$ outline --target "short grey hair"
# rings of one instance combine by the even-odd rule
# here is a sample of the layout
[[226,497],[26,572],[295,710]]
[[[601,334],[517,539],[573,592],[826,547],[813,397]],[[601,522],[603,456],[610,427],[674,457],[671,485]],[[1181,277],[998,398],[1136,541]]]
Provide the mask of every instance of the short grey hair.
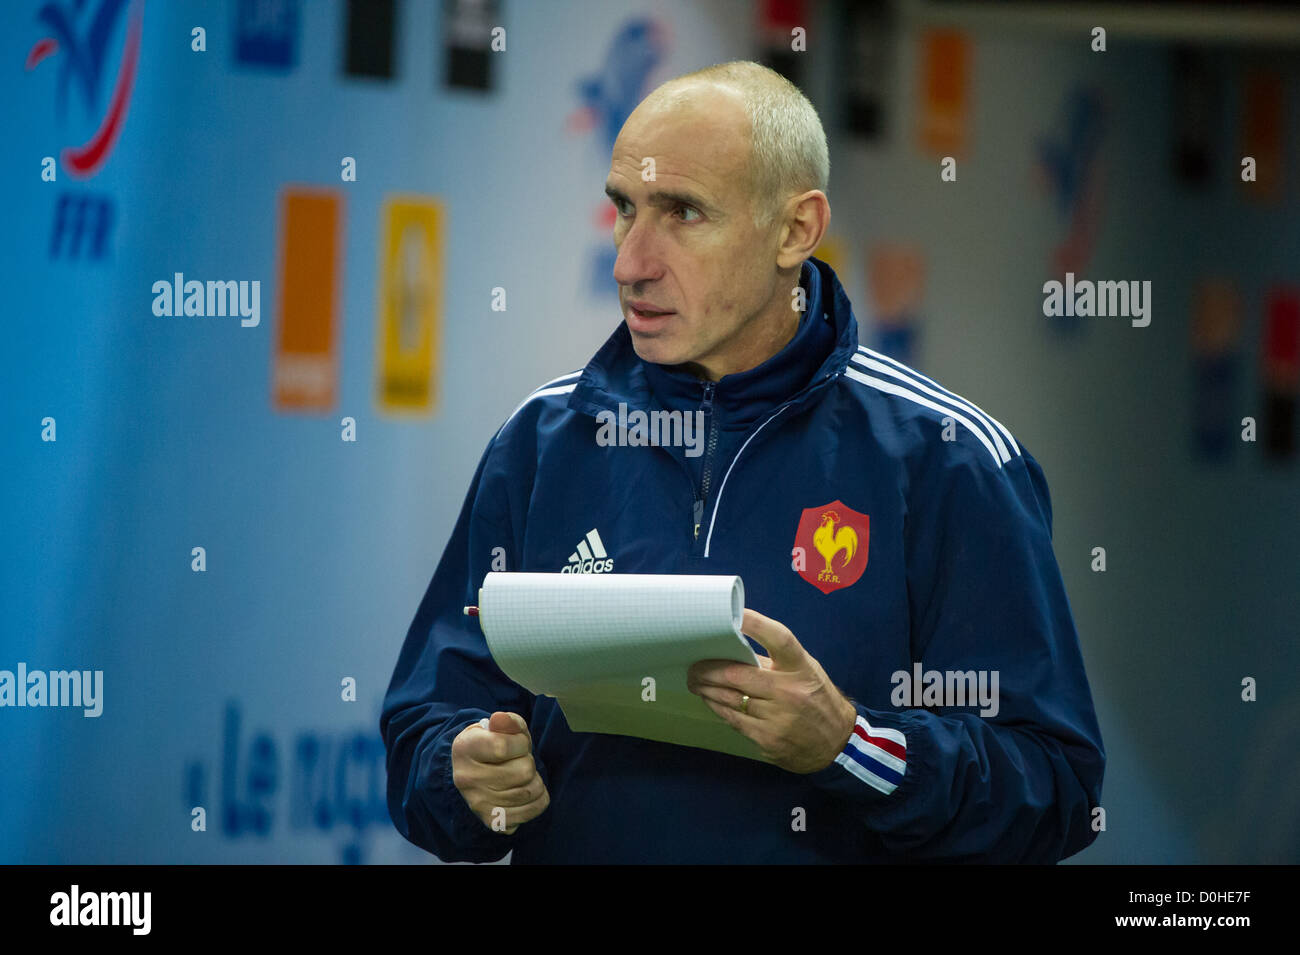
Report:
[[751,125],[750,177],[753,194],[753,217],[757,228],[765,229],[776,219],[784,202],[792,196],[813,189],[828,192],[830,162],[825,132],[816,110],[798,87],[776,71],[755,62],[738,60],[714,65],[673,78],[658,88],[668,93],[691,81],[708,81],[733,89],[741,94]]

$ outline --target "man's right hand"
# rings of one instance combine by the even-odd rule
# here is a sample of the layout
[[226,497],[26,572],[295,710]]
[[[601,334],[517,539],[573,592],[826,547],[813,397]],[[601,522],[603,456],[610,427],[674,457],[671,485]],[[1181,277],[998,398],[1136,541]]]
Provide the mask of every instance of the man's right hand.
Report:
[[540,815],[549,806],[549,793],[535,765],[532,753],[532,740],[525,720],[518,713],[497,711],[491,715],[487,729],[479,721],[469,724],[454,738],[451,750],[453,782],[470,808],[488,828],[508,834],[514,833],[520,825]]

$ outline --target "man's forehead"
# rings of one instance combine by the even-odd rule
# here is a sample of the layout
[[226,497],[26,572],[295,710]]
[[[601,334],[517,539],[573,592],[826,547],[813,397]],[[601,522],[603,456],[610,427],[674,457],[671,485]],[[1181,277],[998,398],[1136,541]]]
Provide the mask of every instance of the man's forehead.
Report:
[[[616,151],[613,158],[607,184],[623,194],[629,194],[635,190],[676,189],[687,190],[698,193],[707,200],[715,201],[731,194],[737,187],[734,176],[714,163],[688,157],[674,157],[671,153],[630,150],[621,154]],[[654,179],[647,181],[642,178],[646,157],[654,160]]]
[[612,153],[611,172],[640,179],[644,158],[654,159],[656,178],[681,178],[722,195],[746,167],[749,149],[747,119],[739,100],[726,91],[714,88],[643,102],[628,119],[616,140]]

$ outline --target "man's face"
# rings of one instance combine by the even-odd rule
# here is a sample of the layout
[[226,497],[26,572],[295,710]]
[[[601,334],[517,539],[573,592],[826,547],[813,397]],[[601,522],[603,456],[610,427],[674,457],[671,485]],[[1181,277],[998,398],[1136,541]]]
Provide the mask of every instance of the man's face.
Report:
[[[639,105],[624,125],[614,145],[606,189],[618,212],[613,236],[618,253],[614,271],[623,312],[638,356],[658,364],[692,363],[715,377],[748,368],[744,357],[754,346],[746,334],[755,318],[770,309],[778,276],[774,267],[776,237],[773,228],[761,233],[753,224],[750,189],[748,119],[738,95],[722,86],[696,86],[675,102],[653,96]],[[654,180],[642,181],[645,158],[654,160]]]

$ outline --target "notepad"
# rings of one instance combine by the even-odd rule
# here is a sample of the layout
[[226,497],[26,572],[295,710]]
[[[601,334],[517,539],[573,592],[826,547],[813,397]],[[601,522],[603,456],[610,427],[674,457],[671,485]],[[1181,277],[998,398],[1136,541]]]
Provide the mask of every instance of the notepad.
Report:
[[628,735],[766,761],[755,744],[726,723],[686,687],[686,670],[700,659],[726,659],[757,666],[757,657],[741,632],[744,597],[743,583],[738,576],[710,575],[512,573],[489,572],[479,592],[478,618],[494,660],[506,675],[535,694],[555,696],[572,731]]

